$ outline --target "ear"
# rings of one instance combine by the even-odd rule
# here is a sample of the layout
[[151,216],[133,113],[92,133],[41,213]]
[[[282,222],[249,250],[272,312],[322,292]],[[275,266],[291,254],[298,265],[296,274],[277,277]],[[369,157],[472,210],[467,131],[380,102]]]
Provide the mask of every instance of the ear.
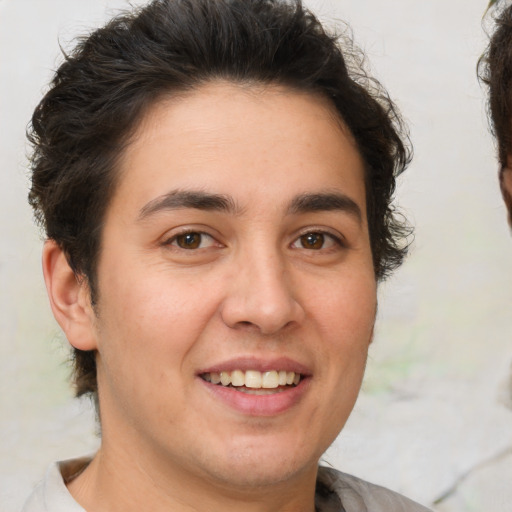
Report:
[[97,349],[95,323],[95,315],[91,304],[89,287],[86,279],[80,279],[72,270],[63,251],[54,240],[47,240],[44,245],[42,261],[44,278],[52,310],[55,318],[64,332],[71,345],[79,350],[88,351]]

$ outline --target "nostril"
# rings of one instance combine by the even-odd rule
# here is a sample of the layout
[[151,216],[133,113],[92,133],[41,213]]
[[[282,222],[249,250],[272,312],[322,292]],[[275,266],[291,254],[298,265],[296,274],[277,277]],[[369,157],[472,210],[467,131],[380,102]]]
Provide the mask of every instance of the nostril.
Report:
[[238,321],[233,327],[240,329],[249,331],[252,330],[260,330],[258,326],[253,323],[249,321]]

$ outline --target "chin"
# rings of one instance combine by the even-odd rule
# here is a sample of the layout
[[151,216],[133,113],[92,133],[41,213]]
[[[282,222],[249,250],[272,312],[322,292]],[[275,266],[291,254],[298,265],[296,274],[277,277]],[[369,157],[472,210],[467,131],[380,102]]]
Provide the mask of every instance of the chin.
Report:
[[307,464],[302,461],[280,460],[273,457],[268,459],[265,463],[248,461],[236,460],[230,461],[229,467],[221,468],[217,467],[214,471],[214,478],[223,482],[225,486],[232,488],[237,488],[244,491],[251,489],[259,489],[267,487],[274,487],[277,485],[299,479],[305,475],[315,474],[317,469],[318,459],[313,462],[309,461]]
[[309,445],[300,449],[301,442],[290,443],[261,439],[261,442],[243,443],[238,443],[236,447],[232,445],[228,450],[223,452],[230,456],[215,459],[210,467],[211,476],[229,486],[242,489],[267,487],[301,478],[305,475],[315,475],[319,460],[325,450],[321,448],[315,449]]

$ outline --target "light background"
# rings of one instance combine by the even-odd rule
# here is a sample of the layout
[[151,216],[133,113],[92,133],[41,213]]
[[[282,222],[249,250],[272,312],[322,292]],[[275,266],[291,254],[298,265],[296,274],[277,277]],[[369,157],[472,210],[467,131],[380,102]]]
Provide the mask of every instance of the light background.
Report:
[[[398,204],[416,226],[416,240],[410,257],[397,275],[380,288],[380,312],[363,391],[355,410],[340,438],[325,456],[326,463],[402,492],[428,505],[448,494],[436,508],[445,512],[484,510],[496,512],[512,511],[512,426],[510,365],[512,360],[512,242],[498,190],[494,152],[485,117],[484,92],[476,80],[475,64],[487,41],[481,22],[486,0],[352,0],[308,1],[324,20],[345,20],[352,26],[357,43],[366,51],[374,74],[385,84],[409,123],[416,157],[397,189]],[[119,0],[0,0],[0,512],[16,511],[51,461],[92,452],[97,444],[93,416],[89,402],[73,400],[67,383],[66,348],[48,308],[40,267],[41,242],[26,201],[27,185],[24,132],[31,113],[59,61],[59,42],[65,49],[74,35],[95,26],[127,2]]]

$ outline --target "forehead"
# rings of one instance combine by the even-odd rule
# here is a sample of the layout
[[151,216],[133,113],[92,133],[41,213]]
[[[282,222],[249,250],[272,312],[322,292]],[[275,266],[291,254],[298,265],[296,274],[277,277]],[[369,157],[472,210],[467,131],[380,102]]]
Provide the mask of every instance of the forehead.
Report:
[[214,81],[193,91],[160,100],[148,110],[121,159],[119,184],[115,196],[123,198],[135,190],[147,200],[162,193],[162,188],[205,188],[214,190],[223,184],[232,189],[235,194],[250,195],[255,176],[259,179],[258,185],[269,191],[280,190],[285,186],[300,185],[305,191],[334,185],[364,188],[363,163],[352,136],[329,101],[321,96],[273,85],[242,85]]

